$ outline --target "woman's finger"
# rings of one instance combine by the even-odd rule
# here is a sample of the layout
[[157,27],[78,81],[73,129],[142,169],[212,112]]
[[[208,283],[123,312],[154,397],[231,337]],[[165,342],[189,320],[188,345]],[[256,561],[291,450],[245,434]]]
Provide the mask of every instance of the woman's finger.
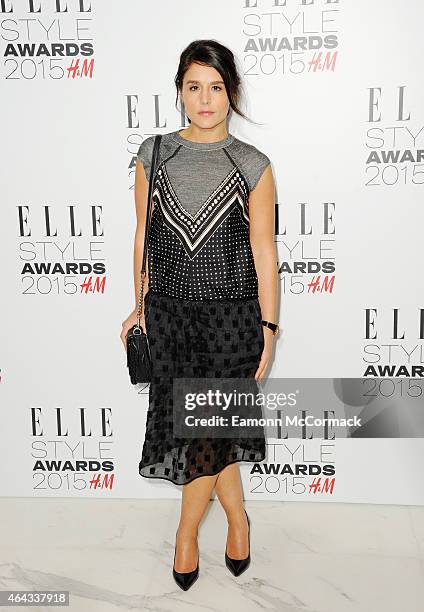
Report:
[[260,375],[260,381],[262,381],[262,379],[268,366],[269,360],[270,359],[265,359],[261,367],[259,377]]
[[267,364],[267,360],[263,357],[262,357],[259,363],[257,370],[255,374],[255,379],[259,381],[262,374],[265,369]]

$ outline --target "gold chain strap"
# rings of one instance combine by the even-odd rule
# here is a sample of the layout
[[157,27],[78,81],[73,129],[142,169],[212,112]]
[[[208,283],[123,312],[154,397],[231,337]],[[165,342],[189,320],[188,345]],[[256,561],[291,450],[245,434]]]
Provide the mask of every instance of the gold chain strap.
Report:
[[[144,312],[144,284],[146,276],[146,271],[141,271],[141,280],[139,298],[137,314],[137,324],[140,328],[140,319],[142,315],[142,311]],[[150,226],[152,216],[153,206],[153,200],[152,202],[149,219],[148,226]],[[145,234],[145,239],[148,243],[148,231]],[[144,244],[143,247],[144,250]],[[148,256],[147,259],[148,262]]]
[[144,282],[146,274],[145,270],[144,272],[141,272],[141,279],[140,290],[138,307],[137,314],[137,326],[140,327],[140,321],[142,314],[142,309],[144,312]]

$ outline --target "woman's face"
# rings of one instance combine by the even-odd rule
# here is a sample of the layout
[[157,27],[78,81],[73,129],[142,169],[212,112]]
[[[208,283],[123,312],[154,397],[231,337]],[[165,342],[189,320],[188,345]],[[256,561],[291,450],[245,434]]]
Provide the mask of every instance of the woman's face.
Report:
[[[193,62],[184,75],[181,97],[183,101],[186,113],[192,124],[196,125],[202,128],[211,128],[226,120],[229,108],[229,101],[223,80],[219,72],[214,67],[202,65]],[[209,111],[210,114],[202,114],[203,111]]]

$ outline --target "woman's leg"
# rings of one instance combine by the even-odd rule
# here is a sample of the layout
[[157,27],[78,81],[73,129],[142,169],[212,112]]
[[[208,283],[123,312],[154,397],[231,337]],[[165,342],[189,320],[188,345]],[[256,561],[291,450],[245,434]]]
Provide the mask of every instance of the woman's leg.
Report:
[[234,559],[243,559],[247,557],[249,553],[248,532],[248,524],[246,515],[244,509],[242,488],[239,467],[237,462],[225,467],[218,475],[215,487],[216,492],[226,514],[228,523],[227,552],[228,556]]
[[177,531],[176,543],[177,547],[175,559],[175,570],[178,572],[187,572],[192,571],[196,568],[198,557],[197,539],[199,526],[208,504],[218,476],[215,475],[211,476],[201,476],[186,484],[183,487],[181,510],[179,525]]

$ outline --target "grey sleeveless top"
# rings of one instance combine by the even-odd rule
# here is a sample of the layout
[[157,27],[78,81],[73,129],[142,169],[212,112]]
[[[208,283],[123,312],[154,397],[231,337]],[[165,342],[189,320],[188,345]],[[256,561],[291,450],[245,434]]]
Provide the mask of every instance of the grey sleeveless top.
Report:
[[[258,297],[258,283],[249,236],[249,194],[255,187],[270,160],[262,151],[229,133],[225,139],[209,143],[201,143],[188,140],[175,131],[162,135],[157,170],[154,178],[152,195],[153,209],[148,237],[149,287],[154,293],[190,300],[245,299]],[[149,136],[139,147],[137,157],[143,164],[147,180],[149,180],[154,136]]]

